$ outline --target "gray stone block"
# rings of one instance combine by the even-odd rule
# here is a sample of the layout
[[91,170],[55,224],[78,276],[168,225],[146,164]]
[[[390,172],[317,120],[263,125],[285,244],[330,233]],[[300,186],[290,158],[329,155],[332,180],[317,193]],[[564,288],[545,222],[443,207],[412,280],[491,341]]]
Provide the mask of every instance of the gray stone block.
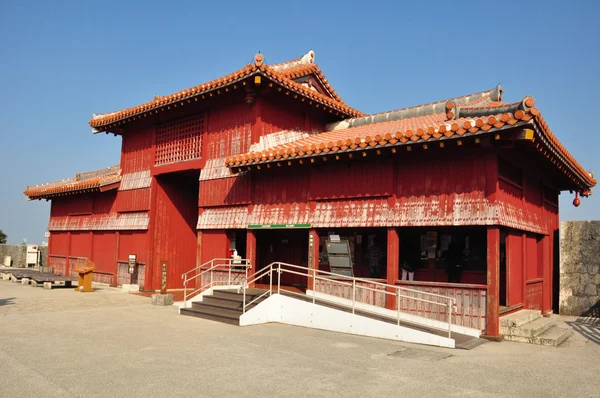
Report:
[[29,278],[22,278],[21,281],[21,283],[25,285],[29,285],[30,281]]
[[34,281],[36,280],[31,280],[30,283],[31,286],[35,287],[39,286],[38,282]]
[[173,295],[171,294],[153,294],[151,298],[151,303],[154,305],[164,306],[173,305]]
[[43,282],[43,288],[46,290],[51,290],[52,288],[52,282]]
[[123,284],[120,291],[128,293],[131,292],[139,292],[140,288],[141,287],[137,284]]

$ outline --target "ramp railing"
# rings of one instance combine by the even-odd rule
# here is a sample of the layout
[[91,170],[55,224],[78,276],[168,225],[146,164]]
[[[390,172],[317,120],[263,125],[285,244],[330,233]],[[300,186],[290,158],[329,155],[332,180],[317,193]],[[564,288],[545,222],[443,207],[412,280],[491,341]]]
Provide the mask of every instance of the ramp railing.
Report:
[[[455,305],[455,298],[394,285],[390,285],[367,279],[340,275],[329,272],[282,262],[274,262],[251,275],[244,278],[239,288],[243,294],[243,314],[247,311],[249,306],[261,299],[274,293],[281,294],[281,275],[286,273],[308,278],[307,286],[312,283],[312,302],[329,302],[338,306],[345,307],[355,313],[357,304],[364,304],[357,300],[357,294],[361,290],[395,297],[396,316],[397,326],[401,325],[401,300],[413,300],[425,305],[438,307],[445,312],[447,316],[446,321],[439,321],[446,324],[443,329],[448,331],[448,338],[451,338],[452,328],[452,315]],[[317,280],[352,288],[352,293],[351,305],[340,301],[328,300],[322,297],[316,297]],[[246,303],[246,297],[249,286],[269,275],[269,289]],[[366,306],[361,306],[358,310],[362,313],[367,313],[378,316],[382,316],[381,312],[374,311]],[[296,295],[306,298],[307,294],[286,290],[286,295]],[[273,275],[276,274],[276,286],[274,286]],[[419,297],[418,295],[427,297]]]
[[[216,286],[239,286],[248,278],[248,270],[252,267],[248,259],[220,258],[215,258],[193,269],[182,274],[184,289],[184,306],[187,306],[187,296],[191,297],[197,294]],[[187,286],[193,281],[197,281],[193,288]],[[239,278],[236,276],[242,271],[243,277]]]

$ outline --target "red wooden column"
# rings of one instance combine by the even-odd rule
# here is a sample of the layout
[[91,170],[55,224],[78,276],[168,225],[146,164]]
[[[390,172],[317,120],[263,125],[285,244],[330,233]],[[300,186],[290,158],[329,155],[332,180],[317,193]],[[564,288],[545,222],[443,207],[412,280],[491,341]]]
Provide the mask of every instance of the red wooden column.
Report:
[[[319,269],[319,248],[320,242],[318,232],[314,229],[309,229],[309,257],[308,255],[309,261],[308,267],[313,269],[317,272]],[[313,290],[314,284],[311,271],[309,271],[309,275],[307,285],[307,289]]]
[[541,262],[542,260],[542,275],[543,279],[542,298],[542,314],[544,315],[548,314],[552,312],[552,286],[551,282],[552,270],[551,251],[551,246],[550,242],[551,236],[547,235],[542,238],[542,253],[543,251]]
[[495,226],[487,227],[487,303],[486,326],[486,335],[491,336],[499,336],[499,312],[500,268],[499,254],[500,244],[500,234],[499,227]]
[[[256,262],[257,258],[256,253],[256,231],[249,229],[248,228],[246,236],[246,257],[249,261],[252,267],[252,268],[248,270],[248,275],[250,275],[257,271],[258,271],[258,266]],[[251,287],[255,286],[253,283]]]
[[[386,277],[388,285],[395,285],[395,281],[399,279],[399,243],[400,245],[398,230],[392,227],[387,229],[387,270]],[[386,308],[393,310],[396,309],[396,297],[391,295],[386,295]],[[390,292],[396,293],[396,289],[390,289]]]

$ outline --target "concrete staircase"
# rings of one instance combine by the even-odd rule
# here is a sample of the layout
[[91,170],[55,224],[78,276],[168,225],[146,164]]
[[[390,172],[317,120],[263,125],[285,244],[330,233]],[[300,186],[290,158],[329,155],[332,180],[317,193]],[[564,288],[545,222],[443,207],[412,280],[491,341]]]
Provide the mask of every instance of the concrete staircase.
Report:
[[500,317],[500,333],[504,335],[504,340],[518,342],[549,346],[558,346],[571,336],[573,332],[572,328],[555,318],[541,316],[541,311],[537,310],[521,310],[505,316]]
[[[239,325],[239,319],[243,312],[243,294],[236,291],[238,290],[214,290],[212,295],[204,295],[201,302],[192,302],[192,308],[180,308],[180,315],[191,316],[230,324]],[[246,295],[246,303],[250,302],[264,292],[264,290],[256,289],[248,289]],[[265,299],[263,298],[247,307],[247,309],[253,308]]]

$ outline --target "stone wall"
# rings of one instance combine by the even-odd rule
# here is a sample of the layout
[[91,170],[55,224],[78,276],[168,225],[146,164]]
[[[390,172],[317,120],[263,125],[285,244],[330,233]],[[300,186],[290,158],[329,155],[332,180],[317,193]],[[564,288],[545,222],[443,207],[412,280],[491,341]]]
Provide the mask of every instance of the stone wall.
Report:
[[560,314],[571,315],[581,315],[585,313],[600,301],[600,221],[565,221],[560,224],[560,277],[559,310]]
[[[20,245],[0,244],[0,266],[4,266],[4,260],[5,256],[11,256],[12,267],[16,267],[21,268],[26,266],[26,250],[27,250],[25,245]],[[41,252],[40,262],[40,266],[47,266],[48,246],[37,246]]]

